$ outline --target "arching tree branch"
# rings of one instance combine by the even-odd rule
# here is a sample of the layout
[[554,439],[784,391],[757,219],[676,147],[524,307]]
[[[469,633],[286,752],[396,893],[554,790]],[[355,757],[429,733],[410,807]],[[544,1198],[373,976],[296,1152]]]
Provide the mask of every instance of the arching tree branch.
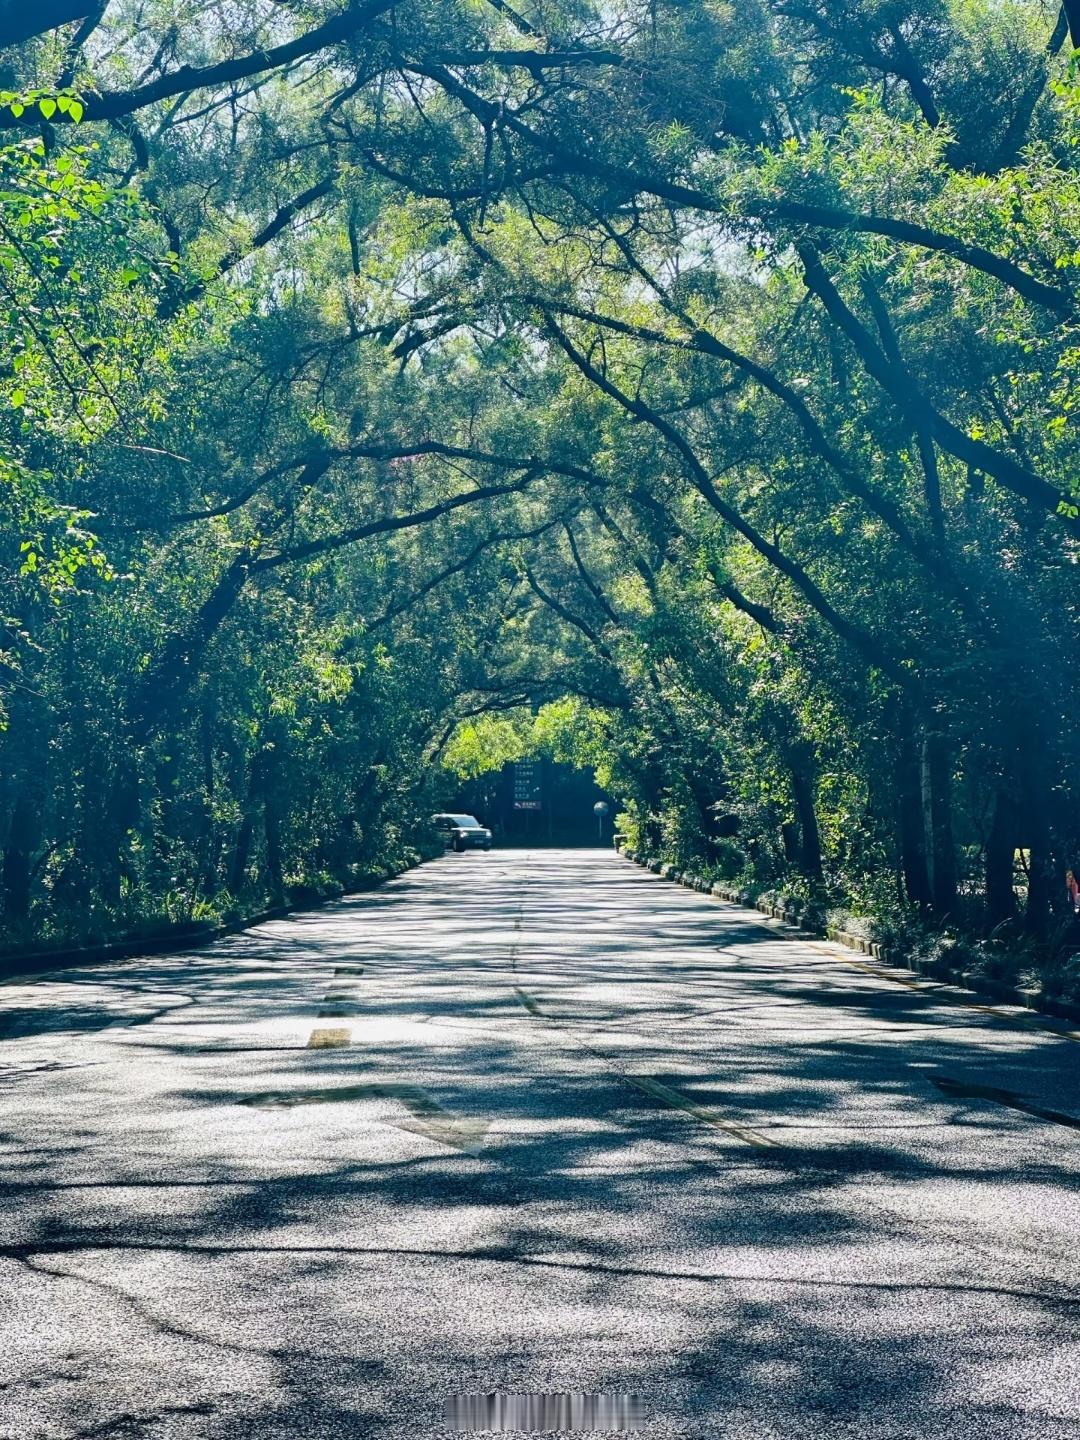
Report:
[[[114,119],[166,99],[211,87],[222,86],[288,65],[355,37],[396,4],[398,0],[368,0],[353,5],[323,24],[288,42],[204,67],[183,66],[145,85],[128,90],[85,95],[82,122]],[[8,109],[0,113],[0,129],[37,124],[36,112],[30,109],[17,118]],[[45,0],[56,9],[76,9],[67,19],[81,18],[92,6],[83,1],[75,8],[57,0]],[[30,35],[54,27],[34,20]],[[69,115],[58,113],[53,117],[53,124],[71,123]],[[14,10],[23,0],[7,0],[7,10]],[[0,41],[5,33],[0,28]]]
[[850,340],[866,369],[917,425],[924,425],[943,450],[994,478],[1008,490],[1050,514],[1060,514],[1065,525],[1074,530],[1080,529],[1080,522],[1070,519],[1060,508],[1066,500],[1061,491],[1034,472],[982,442],[974,440],[935,409],[904,366],[888,358],[844,301],[825,270],[817,253],[808,246],[801,246],[799,251],[807,287],[818,296],[830,317]]

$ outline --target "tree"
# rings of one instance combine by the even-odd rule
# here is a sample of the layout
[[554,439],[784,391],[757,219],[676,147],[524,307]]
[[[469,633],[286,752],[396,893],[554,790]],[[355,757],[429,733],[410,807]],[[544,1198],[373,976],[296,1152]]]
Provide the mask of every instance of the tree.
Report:
[[[147,14],[122,4],[49,20],[13,52],[0,112],[20,218],[4,214],[7,376],[8,553],[25,544],[12,589],[5,862],[9,923],[115,928],[181,894],[188,910],[347,875],[400,848],[430,800],[434,759],[478,765],[537,710],[570,717],[555,741],[603,766],[651,843],[724,869],[880,905],[896,894],[925,915],[987,929],[1016,916],[1037,936],[1052,930],[1056,875],[1075,860],[1072,648],[1079,505],[1071,432],[1080,408],[1075,345],[1078,93],[1066,51],[1071,15],[1035,3],[812,3],[549,5],[531,19],[505,4],[241,5],[227,32],[161,0]],[[1018,907],[1014,856],[1028,867]],[[41,786],[45,746],[56,789]]]

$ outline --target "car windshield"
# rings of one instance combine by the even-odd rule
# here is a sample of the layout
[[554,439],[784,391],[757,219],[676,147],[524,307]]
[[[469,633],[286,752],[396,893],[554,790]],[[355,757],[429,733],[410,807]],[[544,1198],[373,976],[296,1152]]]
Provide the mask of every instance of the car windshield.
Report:
[[459,828],[481,828],[478,821],[474,817],[466,815],[454,815],[449,818]]

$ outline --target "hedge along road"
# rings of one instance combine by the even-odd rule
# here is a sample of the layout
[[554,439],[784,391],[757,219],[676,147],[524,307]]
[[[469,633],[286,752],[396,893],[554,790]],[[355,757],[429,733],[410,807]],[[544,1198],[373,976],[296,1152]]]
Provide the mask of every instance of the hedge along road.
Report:
[[372,893],[231,937],[199,953],[69,971],[0,987],[0,1129],[5,1197],[0,1217],[0,1436],[410,1436],[443,1434],[446,1397],[482,1392],[639,1394],[654,1437],[1080,1436],[1080,1270],[1076,1184],[1079,1046],[1056,1023],[974,1008],[959,993],[892,980],[838,948],[782,937],[750,912],[677,888],[598,850],[447,856]]

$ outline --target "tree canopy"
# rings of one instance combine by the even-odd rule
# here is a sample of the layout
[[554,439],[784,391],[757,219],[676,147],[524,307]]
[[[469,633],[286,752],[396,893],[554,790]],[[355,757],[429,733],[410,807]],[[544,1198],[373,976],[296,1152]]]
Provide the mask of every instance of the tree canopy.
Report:
[[1037,0],[617,0],[231,0],[62,0],[0,7],[0,316],[4,567],[2,885],[7,941],[110,934],[163,914],[189,916],[349,880],[417,845],[421,820],[451,780],[537,748],[599,769],[638,845],[733,876],[779,881],[984,932],[1020,928],[1045,941],[1063,921],[1064,870],[1078,867],[1076,704],[1080,247],[1080,87],[1073,57],[1080,15]]

